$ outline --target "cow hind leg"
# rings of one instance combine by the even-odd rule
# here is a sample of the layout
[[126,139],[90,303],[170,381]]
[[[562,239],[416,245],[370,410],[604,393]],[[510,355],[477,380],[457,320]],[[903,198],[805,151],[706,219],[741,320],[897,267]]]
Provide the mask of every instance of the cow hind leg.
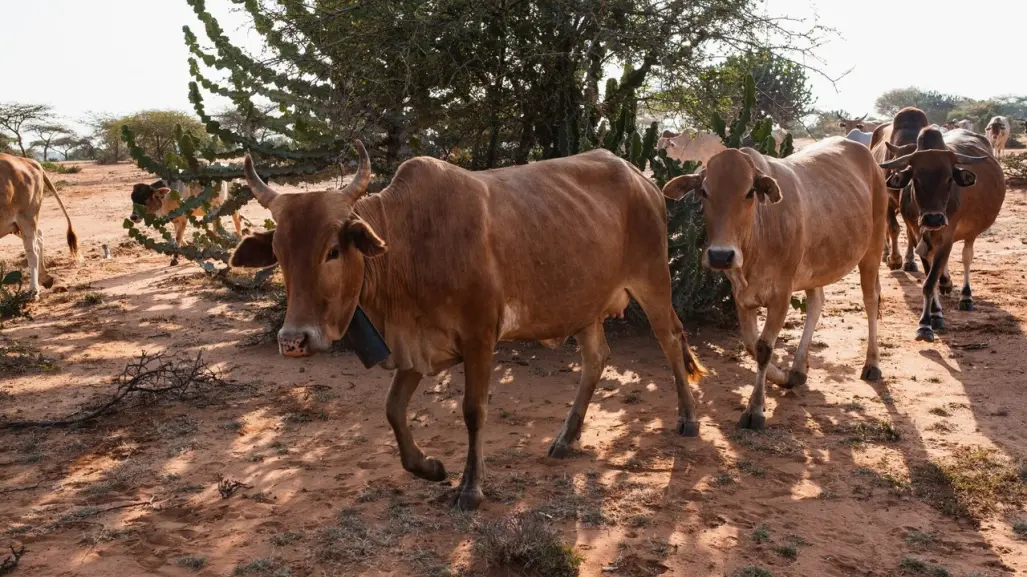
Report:
[[408,426],[407,411],[410,399],[422,379],[422,375],[418,372],[398,370],[394,375],[388,395],[386,413],[396,438],[403,468],[420,478],[437,482],[445,480],[446,472],[442,462],[432,457],[427,457],[417,445]]
[[756,344],[757,373],[755,386],[747,407],[739,420],[739,427],[756,430],[762,429],[765,424],[764,408],[765,404],[765,389],[768,367],[770,366],[776,341],[786,319],[791,295],[787,294],[775,296],[768,305],[767,319],[764,324],[763,330]]
[[919,241],[916,232],[906,224],[905,229],[906,229],[907,245],[902,267],[903,272],[917,272],[918,268],[915,259],[915,248]]
[[487,408],[488,392],[493,360],[493,345],[482,342],[466,343],[464,349],[465,386],[463,405],[464,422],[467,428],[469,448],[465,468],[461,482],[457,489],[454,504],[458,509],[467,511],[477,509],[483,498],[482,486],[485,475],[483,448],[483,431],[487,418]]
[[[183,243],[184,234],[187,222],[186,216],[185,218],[184,216],[174,220],[175,234],[175,247],[180,248]],[[172,257],[171,266],[175,266],[179,264],[179,257],[177,253]]]
[[698,437],[699,427],[691,385],[699,380],[707,372],[690,349],[684,328],[671,304],[669,271],[663,267],[664,277],[656,279],[642,290],[630,291],[645,313],[664,354],[673,370],[678,401],[678,419],[676,430],[679,435],[687,437]]
[[590,402],[606,365],[610,352],[601,320],[597,322],[575,335],[582,354],[582,370],[577,395],[564,423],[563,427],[550,446],[548,453],[550,457],[565,458],[572,455],[571,446],[580,439],[581,428]]
[[43,234],[35,222],[29,219],[20,219],[17,225],[21,230],[23,244],[26,255],[27,264],[29,271],[29,292],[34,298],[38,298],[39,289],[40,285],[48,289],[53,285],[54,279],[47,273],[44,260],[44,251]]
[[878,381],[883,377],[880,368],[880,358],[878,344],[878,323],[880,308],[881,289],[878,264],[870,259],[864,259],[859,266],[861,287],[865,311],[868,322],[868,330],[866,360],[861,373],[861,379],[868,381]]
[[974,254],[973,246],[975,239],[967,239],[964,243],[962,254],[963,267],[964,271],[964,283],[958,305],[958,309],[964,311],[970,311],[974,310],[974,306],[970,284],[970,269]]
[[232,212],[232,218],[236,235],[241,238],[242,236],[241,221],[238,212]]
[[889,201],[888,214],[888,255],[886,260],[888,265],[891,270],[896,270],[903,266],[903,262],[899,253],[898,242],[900,228],[897,216],[897,211],[893,208]]
[[[808,353],[817,322],[822,312],[824,303],[824,293],[823,288],[806,290],[807,303],[805,327],[799,343],[787,381],[783,386],[790,389],[805,384],[807,380],[808,358]],[[876,259],[874,265],[877,266]]]

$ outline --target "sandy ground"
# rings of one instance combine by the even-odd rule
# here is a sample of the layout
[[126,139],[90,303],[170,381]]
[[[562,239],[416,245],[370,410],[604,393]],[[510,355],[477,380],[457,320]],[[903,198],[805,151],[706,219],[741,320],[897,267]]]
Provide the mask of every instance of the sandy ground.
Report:
[[[1011,189],[997,224],[977,242],[973,276],[977,311],[957,312],[955,296],[944,299],[949,331],[933,344],[914,342],[922,275],[882,270],[884,306],[881,336],[885,381],[870,385],[859,380],[867,326],[855,274],[827,289],[827,304],[815,338],[808,385],[792,392],[768,387],[768,429],[763,433],[740,432],[735,425],[752,389],[754,367],[733,331],[690,326],[691,341],[712,373],[698,388],[701,438],[684,440],[674,434],[676,404],[672,376],[653,338],[615,325],[610,332],[613,355],[587,417],[580,456],[563,462],[545,457],[576,390],[579,361],[572,342],[556,352],[534,344],[503,344],[497,356],[486,437],[489,473],[485,503],[476,515],[456,514],[439,499],[446,487],[416,479],[404,471],[383,410],[390,374],[366,369],[349,352],[291,361],[277,356],[275,345],[240,346],[263,329],[253,316],[263,303],[242,300],[202,277],[195,266],[169,267],[167,258],[140,250],[122,230],[132,183],[153,180],[133,166],[85,166],[79,175],[55,175],[80,236],[85,261],[73,266],[63,245],[64,220],[52,199],[45,200],[41,219],[58,288],[31,307],[33,319],[5,323],[1,338],[39,349],[56,368],[0,377],[0,419],[57,418],[111,393],[111,381],[140,351],[202,354],[224,372],[225,387],[198,399],[134,408],[75,429],[0,431],[0,542],[22,542],[27,550],[13,576],[185,575],[378,576],[490,574],[473,556],[480,525],[522,509],[541,508],[582,558],[581,575],[760,575],[755,566],[775,576],[1027,575],[1027,541],[1018,538],[1012,525],[1026,517],[1017,473],[1027,455],[1027,290],[1027,191]],[[459,474],[465,453],[466,436],[459,408],[463,382],[460,368],[422,383],[409,411],[420,446]],[[800,336],[802,317],[794,310],[780,342],[789,356]],[[23,258],[19,238],[0,239],[0,258],[11,264]],[[220,475],[248,484],[227,500],[218,495]],[[243,214],[259,222],[267,214],[253,203]],[[103,260],[100,243],[108,243],[114,258]],[[961,271],[958,247],[950,269]]]

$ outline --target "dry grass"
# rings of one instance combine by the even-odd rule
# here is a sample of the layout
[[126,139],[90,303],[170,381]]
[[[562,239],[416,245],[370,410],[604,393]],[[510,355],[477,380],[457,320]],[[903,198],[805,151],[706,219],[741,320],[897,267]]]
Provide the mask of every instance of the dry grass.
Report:
[[360,516],[359,510],[351,509],[344,509],[339,514],[335,525],[323,528],[317,533],[314,556],[322,561],[346,564],[371,561],[381,550],[393,545],[393,535],[381,529],[369,526]]
[[54,360],[46,357],[38,351],[18,342],[4,338],[0,343],[0,374],[7,376],[15,376],[32,373],[52,372],[57,370],[57,365]]
[[916,558],[910,557],[904,557],[900,563],[900,568],[904,574],[929,575],[933,577],[950,577],[950,572],[942,567],[928,563]]
[[915,495],[951,516],[978,520],[997,511],[1002,505],[1019,506],[1027,497],[1027,484],[1020,476],[1020,472],[1015,465],[1000,457],[995,450],[982,447],[964,447],[956,449],[950,457],[937,461],[925,462],[913,468],[911,481]]
[[524,575],[543,577],[577,577],[582,559],[571,546],[563,544],[558,532],[542,514],[535,511],[508,516],[501,519],[480,524],[477,528],[474,549],[476,559],[488,570],[495,568],[507,568]]

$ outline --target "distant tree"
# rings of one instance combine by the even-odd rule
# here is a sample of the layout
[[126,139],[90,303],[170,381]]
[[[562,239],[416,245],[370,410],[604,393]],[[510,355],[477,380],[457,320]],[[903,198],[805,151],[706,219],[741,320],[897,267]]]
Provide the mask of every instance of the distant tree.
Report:
[[8,103],[0,103],[0,126],[14,135],[14,139],[22,156],[28,156],[23,137],[29,125],[42,123],[47,121],[53,117],[53,109],[50,105],[40,104]]
[[656,95],[652,100],[654,109],[683,112],[705,128],[714,111],[723,116],[732,116],[737,114],[741,106],[745,75],[752,73],[756,87],[757,109],[753,111],[754,117],[759,118],[769,116],[782,125],[788,125],[814,112],[813,105],[815,100],[804,68],[790,60],[765,49],[730,56],[721,63],[709,66],[700,71],[693,82]]
[[7,153],[9,154],[14,151],[10,147],[11,142],[11,138],[4,134],[0,132],[0,153]]
[[265,144],[274,133],[259,119],[266,118],[275,110],[273,103],[265,106],[255,106],[255,110],[259,116],[247,117],[241,110],[234,108],[227,108],[212,114],[212,118],[218,122],[221,127],[261,144]]
[[960,105],[966,102],[966,98],[954,95],[947,94],[932,90],[924,90],[914,87],[890,90],[878,97],[875,104],[876,111],[888,118],[892,117],[900,110],[905,107],[914,106],[924,111],[931,122],[942,124],[950,117],[951,112]]
[[26,126],[26,130],[36,134],[40,138],[32,143],[32,145],[42,148],[42,157],[44,161],[49,160],[49,152],[54,142],[61,137],[72,135],[73,131],[65,125],[58,123],[50,122],[48,123],[37,123]]
[[128,151],[120,137],[120,125],[121,117],[108,114],[93,114],[84,121],[90,126],[92,133],[90,142],[94,159],[103,164],[113,164],[129,159]]
[[176,152],[175,126],[180,126],[184,132],[192,134],[202,144],[209,142],[210,138],[204,127],[196,117],[179,111],[171,110],[147,110],[117,119],[108,125],[109,134],[105,134],[104,141],[121,140],[121,126],[128,125],[135,135],[136,141],[151,157],[163,160],[169,152]]
[[82,139],[70,131],[69,133],[54,140],[51,146],[63,155],[65,161],[69,160],[70,153],[74,150],[82,145]]

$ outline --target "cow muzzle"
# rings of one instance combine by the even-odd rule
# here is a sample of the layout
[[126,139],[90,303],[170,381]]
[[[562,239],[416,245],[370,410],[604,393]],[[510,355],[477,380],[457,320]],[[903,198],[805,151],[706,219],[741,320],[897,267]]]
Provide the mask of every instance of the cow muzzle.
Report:
[[130,216],[130,220],[134,223],[139,223],[142,219],[137,213],[133,212]]
[[311,356],[313,352],[311,345],[311,339],[308,331],[283,328],[278,332],[278,341],[280,354],[286,357],[294,357],[294,358]]
[[706,250],[706,259],[710,268],[720,270],[727,270],[737,267],[740,260],[736,251],[732,248],[711,247]]
[[938,212],[923,213],[919,219],[920,229],[923,231],[931,231],[943,229],[948,225],[947,217],[944,213]]

